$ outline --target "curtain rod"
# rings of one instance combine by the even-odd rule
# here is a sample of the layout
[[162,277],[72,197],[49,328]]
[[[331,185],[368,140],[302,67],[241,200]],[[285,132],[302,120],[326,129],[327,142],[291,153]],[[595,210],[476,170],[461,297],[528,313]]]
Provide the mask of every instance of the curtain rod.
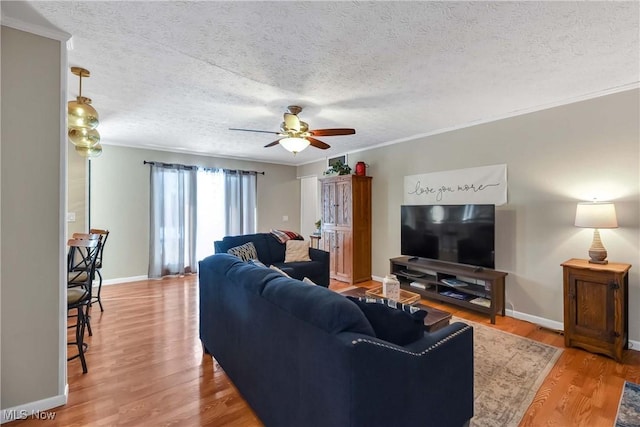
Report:
[[256,174],[265,175],[264,171],[261,172],[255,171],[240,170],[221,168],[215,168],[207,167],[192,165],[188,165],[169,163],[150,161],[145,161],[142,162],[145,165],[155,165],[165,167],[171,167],[181,169],[191,170],[195,169],[199,169],[207,171],[214,171],[221,170],[228,173],[235,173],[239,172],[243,174]]

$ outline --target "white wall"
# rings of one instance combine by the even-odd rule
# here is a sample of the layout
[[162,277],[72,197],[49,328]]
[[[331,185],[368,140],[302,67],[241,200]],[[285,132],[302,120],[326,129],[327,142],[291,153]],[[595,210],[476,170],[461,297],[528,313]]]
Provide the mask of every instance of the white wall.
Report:
[[[91,161],[91,205],[91,227],[109,229],[111,234],[105,248],[103,274],[104,280],[118,280],[143,277],[147,276],[149,253],[149,194],[150,166],[142,164],[144,160],[224,168],[264,171],[266,175],[258,175],[257,183],[258,231],[267,232],[273,228],[299,231],[300,205],[300,189],[295,167],[247,161],[112,146],[104,144],[102,156]],[[283,221],[283,216],[288,216],[288,221]],[[213,254],[213,241],[211,247]]]
[[[600,230],[611,261],[633,264],[630,274],[630,338],[640,341],[640,133],[639,89],[607,96],[380,148],[348,154],[351,167],[361,160],[369,164],[368,174],[373,176],[373,275],[382,276],[388,272],[390,258],[400,255],[400,207],[403,197],[403,177],[407,175],[505,163],[508,169],[508,204],[496,210],[496,269],[508,272],[506,294],[508,305],[518,315],[535,316],[555,322],[563,321],[562,273],[561,263],[570,258],[587,258],[593,230],[573,227],[576,203],[593,199],[610,200],[616,203],[620,229]],[[319,162],[298,167],[298,176],[321,174],[325,163]]]
[[2,26],[1,41],[1,208],[1,356],[1,409],[28,407],[32,409],[46,409],[65,403],[66,367],[66,347],[64,273],[64,203],[60,200],[65,194],[63,188],[65,151],[62,144],[64,101],[61,68],[66,65],[64,46],[61,42]]

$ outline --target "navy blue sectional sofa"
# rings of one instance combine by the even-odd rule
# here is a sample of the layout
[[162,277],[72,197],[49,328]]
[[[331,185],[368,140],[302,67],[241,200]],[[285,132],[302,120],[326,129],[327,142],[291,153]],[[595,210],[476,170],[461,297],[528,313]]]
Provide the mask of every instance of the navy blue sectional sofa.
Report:
[[376,338],[370,323],[357,305],[345,297],[326,288],[307,284],[226,254],[211,255],[200,262],[200,337],[207,353],[212,354],[265,425],[277,427],[314,427],[465,426],[473,415],[473,328],[462,323],[454,323],[403,347]]
[[256,248],[259,260],[268,267],[274,265],[292,277],[301,280],[307,277],[318,285],[328,287],[330,282],[329,273],[329,253],[325,251],[313,248],[309,248],[309,255],[312,261],[284,263],[285,257],[286,245],[282,243],[270,233],[258,233],[238,236],[225,236],[223,240],[214,242],[215,253],[225,253],[231,248],[239,246],[251,241]]

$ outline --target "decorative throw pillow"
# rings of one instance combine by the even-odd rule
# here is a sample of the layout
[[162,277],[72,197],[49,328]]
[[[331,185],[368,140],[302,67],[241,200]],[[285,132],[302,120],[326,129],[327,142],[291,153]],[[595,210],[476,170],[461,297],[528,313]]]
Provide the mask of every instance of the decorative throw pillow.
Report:
[[299,234],[293,231],[281,230],[271,229],[271,233],[275,239],[276,238],[279,242],[284,244],[285,243],[289,240],[301,240],[305,239]]
[[251,259],[247,262],[254,265],[255,265],[259,267],[268,268],[267,266],[257,259]]
[[302,240],[287,240],[286,245],[285,258],[284,263],[303,261],[311,261],[309,254],[309,242]]
[[415,307],[398,303],[392,300],[360,297],[347,297],[357,305],[363,312],[369,321],[375,332],[377,337],[383,340],[402,346],[412,343],[422,337],[424,333],[424,318],[428,315],[426,311]]
[[317,287],[317,284],[307,277],[304,277],[302,281],[302,282],[312,285],[316,285]]
[[271,265],[269,268],[280,273],[281,274],[287,277],[292,277],[285,272],[279,268],[274,265]]
[[248,261],[252,259],[258,259],[256,248],[252,242],[248,242],[244,244],[236,247],[228,249],[227,253],[234,255],[238,257],[244,261]]

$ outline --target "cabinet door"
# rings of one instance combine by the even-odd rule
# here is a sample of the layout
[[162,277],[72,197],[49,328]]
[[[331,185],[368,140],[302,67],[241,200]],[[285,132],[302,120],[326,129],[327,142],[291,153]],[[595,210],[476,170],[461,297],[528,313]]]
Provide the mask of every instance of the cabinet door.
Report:
[[345,180],[336,182],[335,191],[336,225],[350,227],[352,223],[352,190],[351,181]]
[[616,331],[616,313],[621,313],[620,299],[615,297],[618,286],[615,280],[615,275],[604,272],[596,274],[570,269],[568,277],[569,319],[568,330],[569,337],[575,338],[588,344],[609,343],[614,343],[622,331]]
[[344,281],[351,282],[352,278],[352,252],[353,248],[352,235],[351,231],[341,230],[336,230],[334,237],[336,242],[335,257],[335,279]]
[[323,225],[332,226],[336,224],[336,186],[334,182],[324,182],[321,189],[322,205],[322,219]]
[[334,230],[326,230],[322,232],[323,250],[329,252],[330,265],[329,269],[330,277],[335,279],[336,273],[336,234]]

